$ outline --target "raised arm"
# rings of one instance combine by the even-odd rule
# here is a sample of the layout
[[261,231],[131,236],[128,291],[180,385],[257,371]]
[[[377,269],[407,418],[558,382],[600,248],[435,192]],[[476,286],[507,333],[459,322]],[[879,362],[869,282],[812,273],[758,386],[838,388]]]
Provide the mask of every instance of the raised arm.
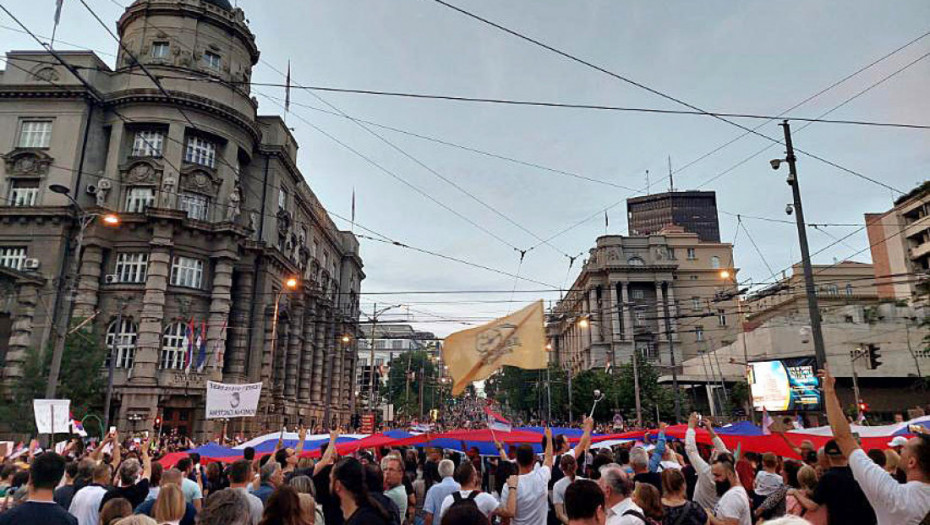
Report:
[[713,428],[713,421],[709,418],[705,418],[701,421],[704,427],[710,435],[715,450],[720,453],[728,453],[730,452],[727,448],[724,442],[719,437],[716,433]]
[[114,432],[113,437],[112,443],[113,447],[112,459],[111,463],[114,467],[114,475],[116,475],[115,469],[119,467],[121,460],[121,451],[122,447],[119,438],[118,430],[117,432]]
[[588,448],[591,442],[591,435],[594,425],[594,420],[590,417],[586,417],[583,425],[584,433],[576,446],[572,452],[574,457],[578,459],[579,454],[583,454]]
[[666,440],[665,433],[666,423],[659,423],[659,432],[656,446],[649,460],[649,472],[656,472],[662,460],[666,446]]
[[697,447],[696,440],[696,432],[695,428],[698,422],[698,418],[697,413],[692,413],[689,418],[688,427],[685,438],[685,452],[694,468],[696,473],[700,476],[710,472],[711,468],[709,464],[702,458]]
[[112,436],[109,435],[105,437],[91,453],[89,457],[98,464],[102,458],[102,453],[103,449],[107,443],[111,440]]
[[502,461],[511,462],[507,455],[502,444],[495,437],[494,442],[495,446],[498,451],[499,456]]
[[830,372],[828,366],[824,364],[824,369],[818,374],[822,377],[824,395],[828,420],[831,427],[834,438],[846,458],[849,458],[854,451],[859,448],[859,444],[852,434],[850,426],[846,418],[839,401],[835,389],[835,379]]
[[306,426],[300,425],[298,433],[298,443],[295,448],[295,455],[299,457],[303,450],[307,432]]
[[553,442],[551,428],[547,427],[545,428],[546,444],[544,455],[544,466],[548,467],[551,469],[553,465]]
[[518,486],[519,476],[515,475],[511,475],[508,479],[502,491],[502,502],[497,511],[498,515],[504,518],[513,518],[516,514],[516,503]]
[[150,444],[148,439],[145,439],[142,443],[142,458],[143,472],[142,477],[145,479],[150,479],[151,474],[152,470],[152,465],[151,458],[149,454],[149,446]]
[[[799,456],[803,455],[802,454],[802,450],[796,445],[788,439],[787,435],[783,432],[772,432],[779,436],[786,444],[790,448]],[[801,457],[802,460],[805,460],[805,457]]]
[[339,428],[330,433],[330,440],[327,449],[321,458],[320,461],[315,464],[313,474],[316,475],[325,467],[333,463],[333,458],[336,452],[336,444],[339,434]]

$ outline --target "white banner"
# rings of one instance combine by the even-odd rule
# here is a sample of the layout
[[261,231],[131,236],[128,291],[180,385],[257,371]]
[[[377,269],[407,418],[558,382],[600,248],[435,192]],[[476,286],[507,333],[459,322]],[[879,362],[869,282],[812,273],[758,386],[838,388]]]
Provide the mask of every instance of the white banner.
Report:
[[226,384],[207,380],[206,405],[206,419],[245,417],[255,416],[263,383],[237,384]]
[[70,404],[70,400],[64,399],[34,399],[34,411],[37,430],[39,434],[60,433],[71,433]]

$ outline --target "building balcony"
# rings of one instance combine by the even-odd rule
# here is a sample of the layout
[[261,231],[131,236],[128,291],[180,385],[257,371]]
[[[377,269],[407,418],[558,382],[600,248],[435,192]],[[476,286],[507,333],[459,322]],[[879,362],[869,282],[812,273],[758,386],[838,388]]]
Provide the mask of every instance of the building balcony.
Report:
[[911,260],[918,260],[927,257],[930,252],[930,242],[926,242],[910,249],[909,254]]
[[906,226],[904,230],[904,237],[910,239],[919,235],[926,231],[930,226],[930,214],[917,219]]

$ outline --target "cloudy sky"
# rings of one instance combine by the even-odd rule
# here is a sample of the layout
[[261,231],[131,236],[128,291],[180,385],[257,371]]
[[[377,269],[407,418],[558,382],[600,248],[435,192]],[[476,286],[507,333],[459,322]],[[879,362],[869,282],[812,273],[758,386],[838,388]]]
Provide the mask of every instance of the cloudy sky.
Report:
[[[744,133],[736,127],[706,116],[664,115],[596,110],[510,106],[294,90],[289,120],[300,143],[300,166],[311,187],[332,212],[349,218],[353,187],[357,197],[357,231],[489,268],[485,269],[362,238],[365,267],[362,306],[404,304],[382,320],[413,319],[418,327],[443,335],[508,311],[537,298],[552,300],[576,277],[579,263],[569,270],[569,256],[586,252],[605,231],[603,210],[609,208],[609,233],[626,233],[625,198],[646,191],[646,170],[653,192],[667,189],[668,156],[673,166],[676,188],[717,190],[722,239],[734,243],[740,280],[763,283],[799,258],[795,228],[783,211],[791,198],[784,171],[773,172],[767,161],[782,154],[777,145],[747,160],[772,142],[748,135],[693,164],[687,165]],[[930,31],[930,3],[920,0],[688,2],[449,0],[460,7],[705,110],[776,115]],[[429,0],[240,0],[263,55],[252,81],[277,85],[289,59],[294,82],[301,85],[491,98],[682,110],[680,105],[514,37]],[[793,116],[817,117],[886,78],[884,82],[832,112],[828,118],[929,124],[930,108],[930,40],[928,35],[792,111]],[[795,146],[903,192],[924,181],[930,171],[930,131],[816,123],[803,130],[795,123]],[[895,191],[803,155],[798,168],[809,222],[850,224],[809,230],[815,264],[847,259],[870,261],[862,214],[889,208]],[[66,0],[58,41],[96,50],[112,65],[116,44],[76,0]],[[54,0],[3,2],[31,28],[44,36],[51,33]],[[14,23],[0,14],[3,49],[35,49],[29,37],[9,30]],[[256,86],[261,113],[280,113],[283,88]],[[105,20],[115,22],[127,0],[87,0]],[[782,135],[776,121],[738,120],[774,138]],[[337,112],[393,129],[366,125],[372,133]],[[737,236],[737,213],[759,248],[758,253],[741,227]],[[468,151],[464,147],[512,159],[519,163]],[[528,250],[521,266],[518,250]]]

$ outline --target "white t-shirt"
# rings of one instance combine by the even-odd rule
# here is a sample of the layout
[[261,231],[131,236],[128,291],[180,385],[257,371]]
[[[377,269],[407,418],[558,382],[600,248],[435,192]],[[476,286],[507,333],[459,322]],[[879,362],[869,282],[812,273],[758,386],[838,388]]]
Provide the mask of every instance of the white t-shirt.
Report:
[[769,472],[763,470],[757,473],[754,482],[754,492],[760,496],[768,496],[776,492],[783,484],[783,480],[781,476],[777,474]]
[[752,521],[748,495],[745,489],[742,486],[738,485],[731,488],[721,497],[714,510],[714,515],[718,518],[738,519],[739,525],[752,525]]
[[[496,499],[490,494],[479,492],[475,497],[474,501],[480,512],[486,516],[490,516],[493,511],[497,509],[499,505]],[[451,493],[442,502],[439,516],[440,520],[434,520],[434,523],[438,523],[454,502],[454,497]],[[462,498],[466,498],[474,491],[468,490],[463,490],[458,492]]]
[[917,525],[930,511],[930,484],[914,481],[901,485],[871,460],[863,450],[857,449],[849,456],[848,461],[854,477],[874,510],[878,525]]
[[[564,498],[568,485],[573,481],[567,476],[564,477],[558,480],[553,486],[551,497],[553,505],[560,504],[564,504]],[[586,478],[576,475],[575,480],[582,480]]]
[[99,521],[99,516],[100,504],[107,490],[106,488],[99,485],[89,485],[79,490],[74,496],[68,510],[68,512],[77,518],[79,525],[97,525]]
[[[519,476],[517,487],[515,516],[510,523],[514,525],[538,525],[546,522],[548,510],[547,500],[548,490],[548,482],[551,477],[551,469],[547,466],[542,466],[530,473]],[[509,496],[510,486],[505,483],[501,496],[501,506],[506,507]]]

